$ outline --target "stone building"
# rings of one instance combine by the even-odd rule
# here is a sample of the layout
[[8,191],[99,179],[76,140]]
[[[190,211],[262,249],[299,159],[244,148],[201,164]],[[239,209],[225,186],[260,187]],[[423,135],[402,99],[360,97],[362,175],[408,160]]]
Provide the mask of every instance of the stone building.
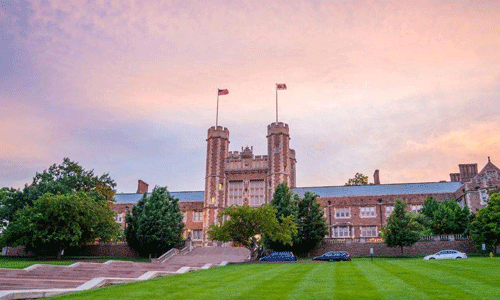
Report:
[[[488,190],[500,187],[500,171],[488,158],[488,162],[482,170],[478,172],[477,164],[459,164],[459,173],[450,173],[450,181],[395,184],[381,184],[379,169],[374,172],[374,185],[364,186],[348,186],[296,187],[296,162],[295,151],[290,148],[290,133],[288,124],[278,122],[267,126],[267,155],[255,155],[252,147],[241,148],[241,152],[229,150],[230,139],[228,129],[223,127],[212,127],[208,129],[207,142],[205,191],[170,192],[180,200],[180,208],[184,215],[185,237],[190,236],[195,242],[205,245],[213,245],[206,235],[209,226],[222,220],[217,219],[218,213],[226,207],[233,205],[259,206],[270,201],[276,186],[282,182],[287,182],[293,192],[302,196],[307,190],[319,195],[318,201],[323,209],[330,231],[327,238],[378,238],[380,229],[393,209],[395,200],[401,198],[408,202],[410,211],[418,211],[427,197],[431,196],[439,200],[456,199],[460,204],[469,206],[473,212],[486,204],[489,198]],[[139,179],[137,193],[121,193],[116,195],[115,211],[117,211],[116,221],[125,226],[125,213],[140,200],[144,193],[148,193],[148,185]]]

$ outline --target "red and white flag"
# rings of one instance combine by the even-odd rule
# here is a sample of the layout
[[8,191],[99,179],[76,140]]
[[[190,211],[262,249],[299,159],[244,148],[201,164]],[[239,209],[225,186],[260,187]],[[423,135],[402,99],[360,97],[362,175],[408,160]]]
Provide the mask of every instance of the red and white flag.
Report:
[[276,84],[277,91],[278,90],[285,90],[287,89],[286,84],[282,83],[284,84]]
[[229,89],[218,89],[218,95],[227,95],[229,93],[228,90]]

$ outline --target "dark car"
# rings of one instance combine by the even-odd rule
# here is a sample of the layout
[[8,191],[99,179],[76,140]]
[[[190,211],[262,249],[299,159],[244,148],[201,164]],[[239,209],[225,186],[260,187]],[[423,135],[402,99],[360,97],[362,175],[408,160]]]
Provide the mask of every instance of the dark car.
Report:
[[260,261],[271,262],[279,262],[292,261],[296,261],[297,259],[296,257],[292,252],[288,251],[283,251],[281,252],[274,252],[269,255],[260,258]]
[[328,252],[321,255],[313,258],[313,260],[333,261],[350,261],[351,259],[350,255],[348,252],[342,251],[330,251],[332,252]]

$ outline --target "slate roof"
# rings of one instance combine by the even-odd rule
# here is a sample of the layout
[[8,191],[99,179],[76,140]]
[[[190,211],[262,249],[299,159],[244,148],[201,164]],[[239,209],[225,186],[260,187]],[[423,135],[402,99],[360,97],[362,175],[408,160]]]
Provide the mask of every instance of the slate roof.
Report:
[[[338,197],[361,196],[377,196],[390,195],[423,194],[454,193],[463,185],[459,182],[431,182],[427,183],[414,183],[388,184],[365,186],[337,186],[315,187],[302,187],[291,190],[303,198],[306,191],[314,192],[321,197]],[[171,195],[179,199],[180,202],[194,201],[199,202],[204,201],[204,191],[182,191],[180,192],[171,192]],[[137,203],[141,198],[143,194],[131,193],[119,193],[115,195],[116,203]]]
[[[173,197],[178,198],[180,202],[195,201],[204,202],[204,191],[182,191],[180,192],[169,192]],[[115,195],[116,203],[136,203],[142,198],[143,194],[131,193],[118,193]],[[148,197],[150,194],[148,192]]]
[[292,189],[294,190],[292,191],[302,197],[307,191],[313,192],[317,194],[321,197],[338,197],[361,196],[374,196],[408,194],[426,194],[449,193],[454,193],[460,188],[461,184],[460,182],[430,182],[428,183],[413,183],[391,184],[387,184],[364,186],[339,186],[317,187],[305,187]]

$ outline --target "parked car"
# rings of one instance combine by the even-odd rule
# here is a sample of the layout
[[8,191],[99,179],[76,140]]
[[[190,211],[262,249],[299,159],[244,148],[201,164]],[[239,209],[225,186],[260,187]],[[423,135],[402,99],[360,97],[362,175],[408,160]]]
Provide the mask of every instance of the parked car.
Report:
[[467,258],[467,257],[466,253],[464,253],[454,250],[443,250],[431,255],[429,255],[423,258],[425,260],[444,259],[458,259]]
[[274,252],[269,255],[260,258],[260,261],[271,262],[277,262],[292,261],[296,261],[297,259],[296,257],[292,252],[288,251],[282,251],[280,252]]
[[327,252],[319,256],[313,258],[313,260],[333,261],[350,261],[351,259],[350,255],[348,252],[342,251],[330,251],[332,252]]

